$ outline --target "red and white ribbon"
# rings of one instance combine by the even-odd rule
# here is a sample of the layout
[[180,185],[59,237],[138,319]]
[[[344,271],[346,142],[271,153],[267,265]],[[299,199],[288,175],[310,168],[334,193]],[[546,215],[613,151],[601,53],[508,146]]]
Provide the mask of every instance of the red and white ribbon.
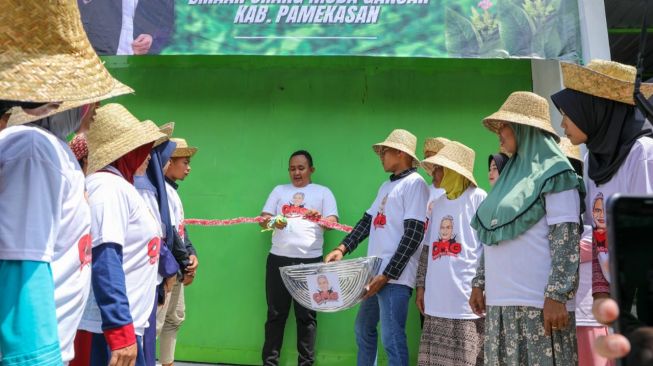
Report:
[[[184,219],[184,225],[207,226],[227,226],[250,223],[260,223],[266,220],[261,215],[256,217],[240,217],[231,219],[221,220],[192,219]],[[351,232],[352,228],[351,226],[346,225],[325,220],[326,219],[313,220],[305,217],[304,219],[315,222],[324,227],[340,231],[347,233]]]

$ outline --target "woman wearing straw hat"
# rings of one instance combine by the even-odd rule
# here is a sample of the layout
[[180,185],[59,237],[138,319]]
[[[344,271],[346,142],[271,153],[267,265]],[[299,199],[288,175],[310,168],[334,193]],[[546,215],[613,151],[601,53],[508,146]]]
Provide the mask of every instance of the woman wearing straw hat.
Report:
[[[425,231],[428,230],[429,219],[431,211],[433,207],[433,202],[446,192],[439,187],[443,177],[443,171],[442,167],[436,165],[432,171],[426,171],[432,178],[432,184],[428,186],[429,190],[429,197],[427,207],[427,211],[425,227]],[[438,153],[450,140],[443,137],[437,137],[435,138],[426,138],[424,145],[424,158],[426,159],[431,157]]]
[[[374,202],[354,228],[332,252],[327,255],[325,262],[341,260],[345,253],[350,253],[369,235],[368,255],[382,258],[382,272],[376,275],[367,286],[367,292],[357,315],[355,329],[358,348],[357,365],[375,365],[377,356],[377,327],[380,319],[382,340],[390,365],[407,365],[409,357],[405,329],[409,301],[415,282],[419,254],[417,250],[423,238],[428,189],[424,180],[415,170],[419,162],[415,154],[417,138],[406,130],[397,129],[392,132],[386,140],[373,146],[374,151],[379,155],[385,171],[392,173],[390,180],[383,183]],[[372,221],[383,224],[372,226]]]
[[[653,194],[653,126],[636,110],[633,98],[636,71],[634,67],[609,61],[594,60],[585,67],[564,63],[562,65],[564,89],[550,97],[563,116],[561,127],[574,146],[585,143],[588,151],[585,161],[586,176],[585,181],[587,191],[586,204],[589,209],[586,213],[586,222],[594,222],[593,251],[592,291],[595,300],[609,297],[610,287],[608,269],[608,257],[605,233],[610,223],[605,218],[605,199],[618,192],[639,195]],[[653,95],[653,84],[644,83],[640,89],[647,98]],[[639,291],[639,301],[644,301],[645,291]],[[619,335],[610,335],[614,339],[625,340]],[[621,314],[628,314],[630,309],[621,309]],[[638,305],[638,310],[646,308]]]
[[[575,300],[576,307],[575,311],[578,351],[579,366],[609,366],[614,363],[594,352],[594,343],[597,338],[608,334],[608,328],[598,323],[592,313],[592,290],[591,286],[592,278],[592,228],[589,224],[584,226],[580,244],[579,284]],[[580,148],[572,144],[568,138],[563,137],[559,144],[562,151],[564,152],[579,178],[582,180],[583,170],[583,161],[581,155]]]
[[133,185],[134,173],[147,157],[156,141],[167,136],[139,121],[120,104],[109,104],[97,109],[95,120],[88,133],[89,161],[87,183],[91,212],[92,254],[92,292],[80,325],[81,329],[92,333],[90,365],[104,365],[108,363],[145,365],[140,341],[155,299],[157,266],[162,233],[159,224]]
[[580,202],[583,189],[572,167],[557,145],[558,138],[550,123],[548,103],[545,99],[529,92],[516,92],[510,95],[499,111],[484,119],[485,127],[498,134],[503,150],[512,155],[492,190],[479,208],[471,223],[484,247],[484,263],[479,263],[469,304],[478,316],[486,312],[484,356],[486,365],[575,365],[577,361],[574,308],[574,296],[578,280],[580,225]]
[[473,173],[475,152],[459,142],[451,141],[435,156],[426,159],[421,163],[425,170],[433,172],[436,166],[442,167],[444,175],[440,186],[447,192],[435,201],[436,210],[430,214],[432,226],[426,231],[426,244],[422,247],[417,279],[416,301],[420,312],[426,315],[421,337],[418,365],[467,365],[471,366],[483,364],[483,338],[484,320],[473,312],[468,302],[471,291],[471,282],[483,250],[473,230],[469,224],[478,207],[487,195],[482,189],[478,188]]
[[[88,291],[89,279],[85,237],[90,223],[88,207],[84,200],[84,178],[72,154],[61,137],[75,129],[77,112],[44,121],[36,125],[15,126],[5,129],[8,107],[21,106],[37,118],[64,103],[92,97],[103,99],[117,83],[109,74],[89,44],[82,27],[76,2],[53,2],[8,0],[3,3],[0,24],[0,128],[0,135],[0,212],[6,213],[0,221],[0,274],[5,282],[13,285],[3,287],[0,314],[4,324],[0,330],[0,349],[3,364],[36,364],[38,359],[44,366],[69,361],[73,356],[72,341]],[[63,121],[71,122],[62,127],[55,124]]]

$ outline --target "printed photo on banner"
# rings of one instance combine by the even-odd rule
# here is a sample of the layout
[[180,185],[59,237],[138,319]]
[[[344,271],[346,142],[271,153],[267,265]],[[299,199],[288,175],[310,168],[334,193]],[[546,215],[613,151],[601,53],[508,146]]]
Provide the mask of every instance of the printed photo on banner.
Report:
[[343,302],[340,296],[341,290],[339,280],[337,273],[323,273],[316,275],[311,275],[307,276],[307,282],[309,291],[311,295],[311,302],[314,307],[325,307],[342,306]]

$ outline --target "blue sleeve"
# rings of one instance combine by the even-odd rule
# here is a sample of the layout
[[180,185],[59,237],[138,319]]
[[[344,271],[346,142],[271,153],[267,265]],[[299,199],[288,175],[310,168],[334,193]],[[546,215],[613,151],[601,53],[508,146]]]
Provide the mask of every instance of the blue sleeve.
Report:
[[122,246],[115,243],[104,243],[92,249],[92,285],[95,297],[101,314],[103,330],[121,327],[133,323],[131,315],[128,298],[126,292],[125,276],[122,264]]
[[159,261],[158,272],[161,277],[166,278],[170,277],[176,274],[179,270],[179,266],[167,245],[161,245],[159,257]]
[[3,366],[26,365],[58,366],[62,365],[61,353],[59,344],[54,296],[54,285],[50,265],[44,262],[0,260],[0,277],[6,286],[2,286],[0,305],[0,352]]

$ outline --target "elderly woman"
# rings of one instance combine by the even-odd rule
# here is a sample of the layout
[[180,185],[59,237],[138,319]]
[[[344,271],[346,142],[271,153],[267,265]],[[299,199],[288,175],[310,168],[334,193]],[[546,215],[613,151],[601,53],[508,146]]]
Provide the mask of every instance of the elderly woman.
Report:
[[162,234],[162,230],[153,213],[133,186],[135,172],[149,155],[156,140],[167,138],[164,134],[139,121],[119,104],[109,104],[97,110],[95,120],[88,133],[89,158],[87,185],[91,212],[92,254],[92,291],[79,328],[92,333],[90,365],[127,364],[144,365],[141,340],[154,304],[159,252]]
[[471,366],[483,364],[483,346],[484,320],[474,313],[467,302],[472,290],[471,283],[483,249],[469,223],[486,195],[485,191],[477,187],[473,174],[474,159],[475,155],[474,151],[458,142],[453,141],[448,143],[436,155],[424,160],[421,165],[428,171],[433,171],[440,166],[444,174],[440,186],[446,193],[434,201],[437,208],[430,213],[431,225],[426,234],[425,244],[421,252],[417,278],[416,302],[421,313],[426,316],[421,337],[418,361],[418,365],[467,365]]
[[484,120],[485,127],[498,134],[503,150],[512,155],[495,186],[480,206],[471,224],[484,244],[484,263],[478,268],[470,301],[472,308],[479,315],[486,311],[485,363],[492,365],[577,365],[574,307],[574,296],[578,281],[581,185],[572,167],[556,143],[558,138],[550,123],[548,104],[544,98],[528,92],[517,92],[510,95],[499,111]]

